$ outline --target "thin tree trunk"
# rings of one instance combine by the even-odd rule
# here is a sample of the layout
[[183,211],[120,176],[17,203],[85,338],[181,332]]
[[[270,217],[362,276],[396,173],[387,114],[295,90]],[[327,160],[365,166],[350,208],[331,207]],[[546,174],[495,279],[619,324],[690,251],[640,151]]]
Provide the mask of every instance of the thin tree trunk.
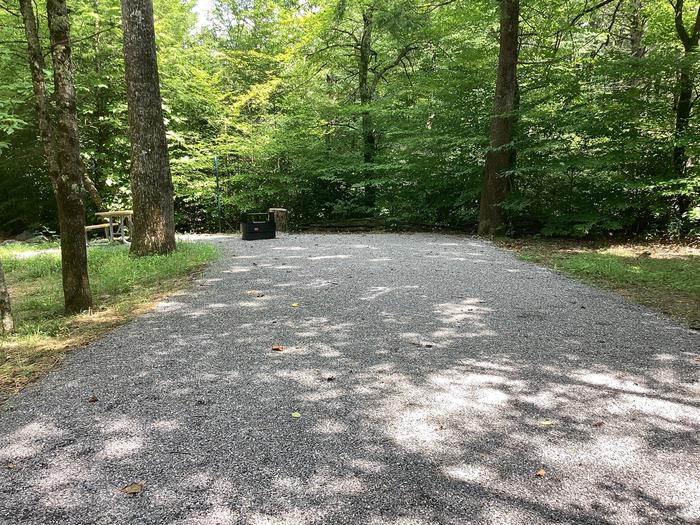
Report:
[[54,75],[55,127],[52,122],[44,72],[45,66],[37,29],[37,23],[31,0],[19,0],[28,47],[28,55],[40,135],[57,204],[61,242],[63,288],[65,309],[68,314],[90,309],[92,303],[89,285],[86,248],[84,241],[85,211],[83,199],[83,168],[81,160],[73,79],[68,15],[65,0],[47,0],[47,8]]
[[693,89],[694,83],[690,66],[685,63],[682,64],[678,82],[678,96],[676,109],[675,136],[676,142],[673,152],[673,161],[674,171],[677,177],[684,177],[686,168],[687,160],[685,140],[685,136],[690,119],[692,107]]
[[503,231],[506,225],[502,204],[510,191],[510,174],[516,163],[516,150],[513,144],[514,131],[518,98],[517,67],[518,58],[519,10],[519,0],[502,0],[502,8],[500,26],[500,46],[495,98],[489,136],[490,142],[482,183],[478,233],[492,235]]
[[5,276],[2,264],[0,261],[0,316],[1,320],[0,333],[10,333],[14,331],[14,323],[12,313],[9,293],[6,285]]
[[175,238],[173,190],[161,102],[155,42],[152,0],[122,0],[122,23],[131,150],[131,183],[134,209],[131,253],[135,255],[165,254],[176,249]]
[[[369,78],[370,63],[372,56],[372,41],[373,19],[374,15],[372,7],[368,7],[363,13],[363,28],[358,50],[358,75],[360,103],[362,108],[361,119],[361,127],[363,151],[363,162],[367,165],[374,163],[376,148],[376,138],[372,116],[368,108],[372,101],[374,95],[372,87],[373,83]],[[366,198],[366,204],[371,207],[375,206],[376,192],[372,184],[367,184],[365,188]],[[371,178],[372,174],[368,168],[365,173],[365,179]]]
[[[677,178],[685,177],[688,160],[685,141],[694,103],[693,94],[695,78],[693,72],[693,67],[690,61],[697,51],[700,38],[700,7],[698,7],[694,24],[688,31],[683,17],[684,7],[684,0],[676,0],[674,6],[674,19],[677,34],[684,48],[684,55],[680,67],[679,78],[677,86],[677,100],[675,109],[676,113],[674,136],[673,159],[673,169]],[[677,200],[677,212],[682,217],[690,205],[689,197],[678,195]]]
[[53,133],[50,114],[50,105],[46,87],[46,80],[44,72],[46,68],[39,39],[36,18],[31,0],[19,0],[21,14],[23,21],[28,48],[28,58],[32,81],[35,111],[36,111],[40,138],[47,165],[49,177],[55,194],[57,189],[58,175],[58,169],[53,148]]
[[92,6],[95,14],[93,31],[95,36],[93,41],[94,67],[95,76],[98,81],[93,93],[94,99],[94,124],[96,128],[95,139],[95,151],[92,168],[92,178],[86,178],[85,185],[98,209],[102,209],[102,201],[96,186],[103,183],[103,160],[107,152],[106,145],[109,138],[109,130],[103,119],[107,116],[107,103],[105,95],[107,91],[100,87],[103,73],[102,58],[102,42],[103,34],[100,22],[102,17],[99,0],[93,0]]
[[636,58],[643,58],[646,53],[646,49],[643,44],[643,40],[646,23],[643,14],[643,5],[642,0],[632,0],[632,12],[630,18],[630,44],[632,55]]
[[95,205],[98,210],[102,208],[102,199],[93,181],[89,176],[85,170],[83,172],[83,184],[94,205]]

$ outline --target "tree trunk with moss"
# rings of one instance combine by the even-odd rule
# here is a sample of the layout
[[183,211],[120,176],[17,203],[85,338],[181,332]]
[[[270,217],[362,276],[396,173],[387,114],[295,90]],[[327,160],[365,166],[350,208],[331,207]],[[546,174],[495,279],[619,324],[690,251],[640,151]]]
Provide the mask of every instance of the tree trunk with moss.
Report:
[[131,184],[133,199],[133,231],[131,237],[131,253],[137,255],[166,254],[175,250],[175,235],[173,189],[162,108],[156,52],[152,0],[122,0],[122,23],[130,138],[131,142]]
[[84,241],[85,226],[84,185],[84,169],[80,155],[80,144],[77,121],[76,99],[73,77],[72,52],[70,38],[68,12],[65,0],[47,0],[47,14],[53,69],[54,90],[53,97],[55,106],[52,119],[51,103],[46,88],[44,56],[38,35],[36,18],[31,0],[20,0],[20,6],[28,47],[28,56],[33,88],[35,107],[38,119],[40,135],[57,204],[61,244],[61,262],[65,312],[75,313],[89,309],[92,304],[88,274],[87,253]]

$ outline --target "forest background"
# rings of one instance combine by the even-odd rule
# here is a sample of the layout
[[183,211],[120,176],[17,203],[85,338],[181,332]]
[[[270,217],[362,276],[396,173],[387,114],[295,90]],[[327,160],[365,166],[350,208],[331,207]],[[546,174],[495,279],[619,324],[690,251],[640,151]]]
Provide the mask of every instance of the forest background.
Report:
[[[499,44],[499,3],[492,0],[345,0],[308,2],[295,0],[216,0],[206,25],[197,20],[194,1],[154,0],[158,57],[175,194],[178,231],[235,230],[241,212],[287,207],[296,226],[370,217],[393,223],[476,229],[494,93]],[[679,3],[663,0],[524,0],[521,6],[518,108],[514,145],[518,158],[505,208],[509,233],[556,236],[645,235],[676,238],[700,237],[700,168],[697,164],[699,120],[694,110],[697,100],[697,41],[688,43],[698,32],[698,4],[679,4],[686,40],[678,25]],[[106,208],[130,208],[129,142],[118,0],[73,0],[69,1],[82,156]],[[56,208],[37,132],[22,24],[12,3],[2,0],[0,6],[0,232],[8,236],[27,229],[56,231]],[[39,5],[40,33],[47,39],[44,8]],[[100,211],[90,202],[89,214]]]

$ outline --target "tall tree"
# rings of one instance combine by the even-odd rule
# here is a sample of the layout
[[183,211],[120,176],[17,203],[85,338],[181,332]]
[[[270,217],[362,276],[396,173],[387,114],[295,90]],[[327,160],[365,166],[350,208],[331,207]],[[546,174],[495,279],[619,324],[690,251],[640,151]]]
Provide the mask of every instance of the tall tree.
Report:
[[0,334],[5,333],[11,333],[14,329],[14,324],[9,293],[6,284],[2,262],[0,262]]
[[131,148],[131,184],[134,209],[131,253],[137,255],[166,254],[176,250],[175,235],[173,189],[168,153],[160,90],[156,51],[152,0],[121,0],[124,53]]
[[[698,45],[700,38],[700,6],[697,7],[692,27],[687,28],[684,18],[685,4],[684,0],[676,0],[672,3],[674,11],[675,29],[685,51],[681,61],[677,87],[675,131],[675,142],[673,152],[673,165],[676,177],[684,177],[688,160],[686,152],[686,134],[695,100],[694,93],[694,85],[693,58],[698,49]],[[687,208],[687,204],[680,206]]]
[[642,0],[632,0],[631,8],[629,16],[629,34],[630,46],[632,54],[635,58],[644,58],[646,51],[643,41],[646,24],[646,21],[643,15],[643,5]]
[[92,304],[88,275],[87,252],[84,241],[85,209],[83,197],[84,191],[84,170],[81,158],[77,119],[68,13],[65,0],[47,0],[47,12],[53,70],[53,98],[55,105],[52,118],[51,106],[44,73],[45,67],[37,26],[37,18],[34,12],[31,0],[19,0],[28,48],[28,55],[33,87],[35,108],[38,120],[40,135],[57,204],[61,242],[62,275],[65,309],[67,313],[74,313],[88,309]]
[[516,163],[516,150],[513,143],[518,97],[517,66],[519,50],[519,0],[502,0],[501,5],[500,32],[500,45],[495,96],[489,134],[490,146],[487,155],[482,181],[478,233],[492,235],[502,231],[505,227],[505,216],[502,206],[510,189],[510,175]]
[[[393,70],[402,67],[407,71],[411,54],[419,49],[416,31],[417,8],[407,3],[398,3],[375,0],[369,3],[359,3],[342,2],[332,8],[333,22],[328,31],[324,31],[325,47],[319,51],[325,51],[337,48],[351,51],[344,56],[351,56],[355,64],[347,64],[344,73],[352,73],[348,76],[357,78],[357,87],[353,91],[360,106],[360,128],[362,160],[365,166],[365,178],[368,182],[365,187],[366,205],[373,208],[376,198],[376,189],[372,181],[374,175],[370,166],[375,161],[379,147],[379,133],[372,111],[372,105],[376,99],[379,86],[381,82],[389,83],[388,77]],[[338,79],[333,75],[329,75],[329,82],[335,83]],[[324,60],[330,57],[324,54]]]

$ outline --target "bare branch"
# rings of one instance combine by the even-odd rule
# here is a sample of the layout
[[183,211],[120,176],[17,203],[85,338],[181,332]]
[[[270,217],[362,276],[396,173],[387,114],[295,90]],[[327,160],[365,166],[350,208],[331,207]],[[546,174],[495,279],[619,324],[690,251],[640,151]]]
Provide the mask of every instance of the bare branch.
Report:
[[[571,26],[575,25],[578,21],[586,15],[595,11],[613,2],[615,0],[602,0],[596,4],[585,9],[577,15],[572,19],[569,25]],[[682,0],[677,1],[682,2]]]
[[375,67],[370,69],[375,76],[372,82],[371,91],[373,92],[381,79],[392,69],[400,65],[402,60],[412,51],[419,49],[415,43],[411,43],[400,49],[395,59],[391,62],[380,68]]
[[355,43],[359,45],[360,42],[358,38],[355,34],[350,31],[344,30],[337,27],[334,27],[330,29],[332,30],[343,34],[345,34],[351,37]]
[[597,50],[592,53],[592,58],[594,58],[601,52],[603,48],[609,45],[613,29],[615,25],[619,11],[624,0],[618,0],[618,2],[611,18],[611,21],[607,29],[607,33],[606,40],[599,46]]

